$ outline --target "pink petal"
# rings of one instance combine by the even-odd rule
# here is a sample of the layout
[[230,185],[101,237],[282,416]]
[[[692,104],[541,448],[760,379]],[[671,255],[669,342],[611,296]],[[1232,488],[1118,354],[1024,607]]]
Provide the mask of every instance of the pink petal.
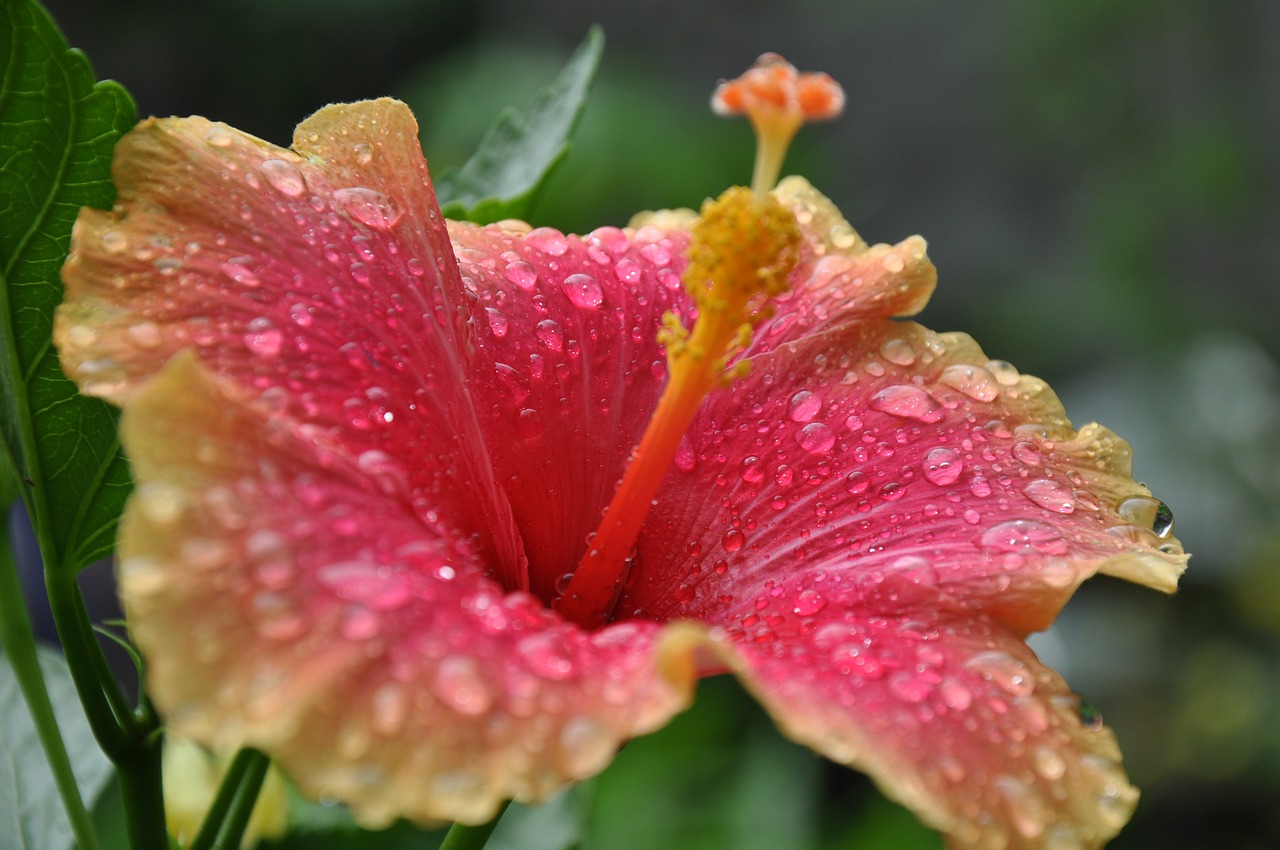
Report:
[[[1041,664],[1018,636],[939,593],[900,574],[873,575],[851,570],[823,577],[812,574],[754,586],[761,594],[743,594],[725,614],[735,625],[713,643],[791,737],[834,759],[867,771],[887,794],[913,809],[927,823],[947,833],[953,847],[969,848],[1099,847],[1125,823],[1138,797],[1119,766],[1119,753],[1111,730],[1082,724],[1079,702],[1056,673]],[[688,643],[706,645],[706,638],[690,634]]]
[[231,383],[215,378],[184,353],[131,397],[121,429],[139,483],[122,522],[119,575],[132,633],[148,661],[148,688],[172,729],[219,749],[251,744],[272,755],[307,793],[341,799],[368,825],[393,819],[486,821],[503,799],[542,800],[567,783],[599,772],[623,741],[664,724],[690,697],[692,667],[668,661],[662,676],[653,646],[659,626],[625,622],[588,634],[564,622],[527,593],[510,593],[483,575],[485,565],[470,536],[444,523],[426,523],[410,504],[392,495],[325,435],[265,407]]
[[531,590],[545,600],[554,597],[556,579],[578,563],[588,534],[593,532],[656,403],[666,375],[666,360],[656,338],[660,319],[668,309],[688,310],[679,279],[687,236],[647,227],[637,232],[604,227],[585,237],[567,236],[545,227],[524,233],[494,227],[450,224],[464,282],[475,292],[472,325],[475,340],[468,359],[469,381],[497,477],[506,488],[529,561]]
[[689,435],[689,463],[670,472],[638,547],[643,579],[632,582],[621,611],[640,609],[656,619],[691,617],[719,623],[746,583],[826,570],[872,576],[898,574],[940,590],[973,610],[985,612],[1018,634],[1045,628],[1081,581],[1100,570],[1171,591],[1186,560],[1176,540],[1131,525],[1135,506],[1159,504],[1129,476],[1128,445],[1097,425],[1073,431],[1056,398],[1043,383],[988,358],[964,335],[936,335],[913,323],[850,323],[753,359],[751,375],[707,401]]
[[82,211],[64,273],[68,299],[58,311],[56,337],[65,369],[87,392],[126,404],[178,349],[194,347],[203,362],[283,415],[304,421],[333,440],[349,460],[363,459],[393,498],[413,503],[424,516],[436,515],[483,538],[487,564],[512,588],[526,582],[518,536],[484,447],[460,358],[468,307],[443,221],[438,214],[412,116],[404,104],[385,100],[325,108],[298,127],[292,152],[200,118],[149,120],[120,141],[112,168],[119,195],[115,212]]

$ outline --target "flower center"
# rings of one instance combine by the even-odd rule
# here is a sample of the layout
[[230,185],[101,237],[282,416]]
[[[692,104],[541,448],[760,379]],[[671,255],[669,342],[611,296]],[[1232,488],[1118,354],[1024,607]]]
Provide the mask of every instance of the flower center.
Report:
[[626,579],[630,558],[640,531],[684,435],[709,391],[747,373],[748,362],[732,362],[749,344],[753,330],[769,312],[768,300],[789,289],[788,276],[796,264],[801,235],[793,213],[771,195],[790,139],[805,120],[833,116],[844,102],[838,86],[825,75],[802,75],[775,54],[767,54],[741,78],[720,85],[712,102],[718,112],[746,112],[758,135],[758,152],[752,190],[736,186],[704,204],[693,230],[683,282],[698,311],[692,329],[685,328],[674,311],[665,314],[659,338],[667,353],[668,381],[638,446],[633,450],[625,474],[568,585],[552,605],[565,617],[589,629],[607,621]]

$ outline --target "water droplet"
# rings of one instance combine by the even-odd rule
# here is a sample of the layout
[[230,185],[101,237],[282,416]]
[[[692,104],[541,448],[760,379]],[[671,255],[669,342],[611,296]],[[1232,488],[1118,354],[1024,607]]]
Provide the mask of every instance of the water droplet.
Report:
[[558,323],[551,319],[546,319],[537,323],[535,330],[535,335],[542,345],[548,349],[557,352],[562,350],[564,341],[563,331]]
[[788,415],[791,420],[798,422],[809,422],[813,420],[821,408],[823,399],[809,391],[799,391],[791,397],[789,404]]
[[981,498],[985,498],[991,495],[992,490],[990,484],[985,477],[975,474],[971,479],[969,485],[970,492],[976,497]]
[[587,274],[571,274],[563,280],[562,287],[570,300],[575,306],[584,309],[594,309],[600,307],[603,302],[603,293],[597,278]]
[[697,456],[687,433],[681,438],[673,458],[673,464],[680,470],[684,472],[691,472],[697,467]]
[[831,428],[822,422],[811,422],[799,430],[795,436],[802,449],[811,454],[820,454],[828,451],[835,445],[835,435]]
[[565,680],[575,675],[575,667],[572,661],[561,649],[562,635],[548,631],[531,635],[517,643],[517,650],[530,671],[546,679],[557,681]]
[[737,529],[729,529],[722,537],[721,542],[724,550],[731,553],[739,551],[742,547],[745,541],[744,533]]
[[128,239],[124,234],[118,231],[111,230],[102,234],[101,239],[101,245],[106,252],[113,254],[118,254],[124,252],[128,246]]
[[490,330],[495,337],[502,338],[506,336],[509,328],[509,323],[506,317],[497,309],[489,306],[486,310],[486,314]]
[[247,257],[237,257],[222,263],[219,267],[222,272],[235,282],[244,286],[256,287],[262,282],[248,264],[252,261]]
[[993,784],[1003,797],[1006,803],[1014,829],[1025,839],[1035,839],[1044,832],[1050,812],[1043,799],[1026,783],[1008,774],[1001,774],[996,777]]
[[944,704],[949,708],[956,711],[965,711],[972,703],[973,695],[969,688],[961,682],[953,678],[947,678],[939,686],[941,696]]
[[796,598],[793,610],[795,614],[806,617],[814,615],[821,611],[827,604],[825,597],[817,591],[812,589],[805,589]]
[[749,456],[744,459],[743,463],[742,478],[744,482],[751,483],[757,483],[763,479],[765,470],[764,465],[759,457],[755,456]]
[[930,482],[939,486],[946,486],[955,482],[960,476],[963,470],[963,464],[959,455],[952,450],[944,447],[939,447],[929,451],[924,459],[923,468],[924,477]]
[[368,143],[358,143],[353,146],[353,153],[358,164],[367,165],[372,161],[373,155],[373,149]]
[[963,365],[952,365],[945,368],[939,377],[940,382],[957,390],[976,401],[989,402],[995,399],[999,392],[999,383],[991,372],[981,366]]
[[963,666],[974,671],[1012,696],[1028,696],[1035,690],[1034,676],[1024,663],[999,650],[991,650],[978,653],[967,660]]
[[599,723],[590,717],[581,716],[572,718],[565,723],[560,732],[561,753],[565,771],[571,778],[578,778],[594,773],[606,764],[615,751],[617,743]]
[[299,169],[293,163],[279,159],[273,159],[263,162],[260,168],[268,183],[283,194],[290,197],[298,197],[304,193],[306,187],[303,176]]
[[214,147],[225,148],[229,147],[232,143],[233,139],[232,135],[228,128],[222,125],[215,125],[207,131],[204,138],[206,142]]
[[1042,461],[1041,451],[1038,445],[1027,441],[1023,441],[1015,444],[1012,449],[1012,453],[1014,457],[1023,463],[1030,465],[1039,465]]
[[388,230],[398,223],[403,214],[387,196],[375,190],[365,187],[352,187],[337,190],[333,194],[334,203],[344,208],[358,220],[367,226],[379,230]]
[[525,241],[535,248],[553,256],[561,256],[569,250],[570,243],[567,237],[560,231],[551,227],[538,227],[525,235]]
[[151,350],[161,346],[163,339],[160,329],[153,321],[143,321],[129,326],[126,333],[130,340],[140,348]]
[[260,357],[276,357],[282,349],[284,337],[282,332],[273,326],[270,321],[262,316],[251,321],[247,327],[247,332],[242,338],[246,346],[251,352]]
[[278,641],[289,641],[299,638],[306,630],[306,622],[294,606],[293,601],[288,595],[273,591],[261,591],[251,596],[255,631],[264,639]]
[[900,366],[909,366],[915,362],[917,355],[915,349],[908,340],[900,338],[891,338],[883,343],[880,348],[881,355],[888,361]]
[[1033,762],[1036,772],[1047,780],[1054,781],[1062,778],[1066,771],[1066,761],[1051,747],[1041,745],[1033,751]]
[[1011,363],[1001,360],[990,360],[986,365],[986,369],[995,377],[999,384],[1006,386],[1012,386],[1017,384],[1021,377],[1019,372]]
[[504,276],[510,281],[525,290],[531,289],[536,285],[538,278],[538,273],[532,265],[522,260],[517,260],[508,264],[503,271]]
[[636,283],[640,281],[643,273],[643,268],[639,262],[629,256],[618,260],[615,266],[615,271],[619,280],[625,283]]
[[909,703],[919,703],[926,699],[932,691],[933,686],[923,678],[907,671],[899,671],[891,676],[888,683],[891,693],[899,699]]
[[1024,489],[1025,495],[1033,502],[1041,507],[1058,513],[1069,514],[1075,510],[1075,502],[1070,489],[1050,479],[1037,479],[1028,483]]
[[493,693],[490,685],[482,676],[474,660],[467,656],[452,655],[446,657],[439,662],[433,684],[433,692],[442,702],[461,714],[475,716],[482,714],[492,706]]
[[1174,521],[1171,509],[1163,502],[1153,498],[1144,496],[1135,496],[1122,501],[1117,508],[1117,512],[1122,519],[1131,524],[1150,530],[1159,538],[1167,538],[1173,533]]
[[870,481],[867,475],[860,471],[855,470],[847,475],[845,479],[845,487],[848,492],[855,495],[865,492],[868,488]]
[[999,552],[1022,553],[1029,551],[1034,551],[1052,555],[1064,555],[1070,548],[1059,531],[1054,527],[1032,520],[1011,520],[996,525],[982,533],[979,542],[982,547]]
[[922,388],[911,385],[894,385],[883,388],[870,398],[870,406],[874,409],[899,417],[913,419],[928,423],[937,422],[945,416],[945,409]]
[[673,593],[673,597],[678,604],[687,604],[692,602],[696,596],[696,588],[686,583],[680,583]]

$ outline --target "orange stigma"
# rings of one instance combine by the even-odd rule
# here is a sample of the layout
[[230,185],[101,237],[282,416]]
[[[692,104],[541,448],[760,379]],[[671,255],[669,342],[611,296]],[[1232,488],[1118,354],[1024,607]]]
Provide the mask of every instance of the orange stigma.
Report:
[[746,114],[756,132],[758,141],[752,188],[760,198],[776,185],[787,149],[797,130],[806,122],[831,119],[839,115],[844,108],[845,96],[841,85],[825,73],[801,73],[778,54],[766,53],[759,57],[754,66],[735,79],[723,82],[717,88],[711,100],[713,111],[723,115]]
[[740,79],[721,84],[712,102],[719,112],[747,112],[760,139],[753,188],[734,187],[704,204],[698,220],[694,223],[683,282],[698,311],[692,329],[686,328],[674,312],[666,313],[658,339],[667,351],[668,381],[638,446],[634,449],[621,482],[568,585],[552,605],[565,617],[587,628],[606,623],[627,578],[629,562],[643,523],[683,438],[708,393],[746,373],[748,363],[731,361],[748,346],[754,329],[769,312],[768,300],[788,290],[788,276],[796,265],[801,235],[794,214],[771,194],[787,147],[798,127],[807,120],[833,117],[843,106],[843,92],[827,75],[801,74],[775,54],[767,54]]

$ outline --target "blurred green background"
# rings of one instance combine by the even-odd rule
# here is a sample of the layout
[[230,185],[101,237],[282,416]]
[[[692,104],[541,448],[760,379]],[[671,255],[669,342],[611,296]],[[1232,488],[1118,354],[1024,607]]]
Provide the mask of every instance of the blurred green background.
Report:
[[[1076,423],[1103,421],[1134,443],[1137,475],[1174,509],[1179,536],[1195,556],[1179,595],[1170,599],[1102,578],[1088,584],[1036,649],[1099,707],[1120,738],[1133,780],[1145,790],[1137,816],[1112,848],[1280,848],[1280,446],[1279,286],[1280,4],[1267,0],[1161,0],[955,3],[948,0],[625,2],[618,0],[482,0],[449,4],[427,0],[48,0],[71,44],[85,49],[100,76],[122,81],[145,114],[204,114],[285,144],[295,123],[324,103],[393,93],[416,108],[433,167],[463,162],[500,107],[525,104],[554,74],[592,22],[603,24],[608,41],[603,67],[575,146],[532,219],[573,230],[626,221],[638,208],[689,206],[749,176],[753,142],[745,123],[715,120],[705,104],[716,79],[737,74],[764,50],[779,51],[803,69],[826,70],[846,85],[849,107],[841,120],[804,131],[787,165],[828,193],[870,242],[924,234],[942,278],[924,323],[973,334],[989,353],[1051,381]],[[700,705],[667,731],[629,746],[603,779],[526,818],[523,847],[564,847],[565,824],[587,819],[590,847],[938,848],[939,840],[879,798],[866,780],[784,743],[732,682],[704,685]],[[423,846],[402,828],[362,846]]]

